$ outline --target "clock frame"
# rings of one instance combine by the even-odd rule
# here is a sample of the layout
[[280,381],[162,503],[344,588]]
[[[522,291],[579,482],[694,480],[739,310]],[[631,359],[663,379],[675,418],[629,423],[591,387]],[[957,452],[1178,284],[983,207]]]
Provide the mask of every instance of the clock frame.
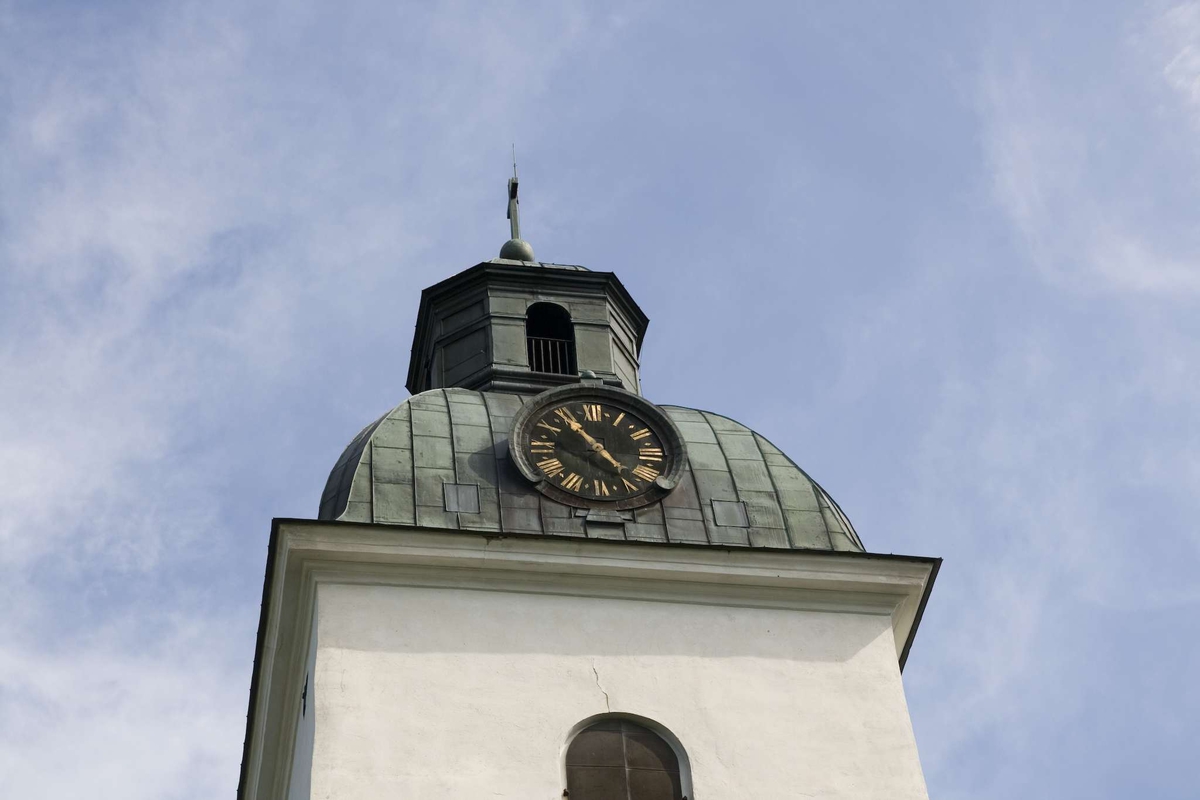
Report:
[[677,486],[686,462],[686,449],[677,427],[661,409],[638,395],[597,382],[556,387],[531,398],[515,416],[509,444],[510,456],[520,473],[545,496],[572,507],[619,510],[641,507],[659,501]]

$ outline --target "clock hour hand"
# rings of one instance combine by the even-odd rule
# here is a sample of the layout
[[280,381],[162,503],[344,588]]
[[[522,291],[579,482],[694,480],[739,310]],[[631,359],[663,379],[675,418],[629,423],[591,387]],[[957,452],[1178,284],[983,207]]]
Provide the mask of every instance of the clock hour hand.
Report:
[[569,415],[564,414],[560,414],[560,416],[569,428],[580,435],[593,451],[597,453],[616,467],[619,473],[627,468],[613,457],[602,444],[588,433],[579,422]]
[[599,442],[592,439],[590,443],[593,450],[599,454],[617,468],[618,474],[628,468],[615,459]]

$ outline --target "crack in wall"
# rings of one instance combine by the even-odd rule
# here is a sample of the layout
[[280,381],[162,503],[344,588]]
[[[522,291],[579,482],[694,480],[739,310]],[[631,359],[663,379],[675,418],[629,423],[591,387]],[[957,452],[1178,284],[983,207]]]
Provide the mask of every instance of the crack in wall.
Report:
[[611,713],[611,707],[609,694],[604,689],[600,682],[599,674],[596,665],[595,660],[593,660],[591,665],[595,680],[596,685],[599,690],[604,695],[606,708],[607,712]]

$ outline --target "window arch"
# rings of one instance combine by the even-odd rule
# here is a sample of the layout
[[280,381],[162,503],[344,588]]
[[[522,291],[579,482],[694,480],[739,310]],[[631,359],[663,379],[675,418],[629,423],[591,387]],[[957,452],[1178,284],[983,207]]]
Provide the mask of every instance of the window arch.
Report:
[[565,760],[567,790],[563,795],[571,800],[688,800],[684,794],[686,775],[675,746],[653,730],[629,719],[606,717],[587,725],[576,735],[567,748]]
[[527,310],[526,323],[527,354],[531,371],[572,376],[577,375],[574,328],[569,312],[563,307],[553,303],[542,302],[531,305]]

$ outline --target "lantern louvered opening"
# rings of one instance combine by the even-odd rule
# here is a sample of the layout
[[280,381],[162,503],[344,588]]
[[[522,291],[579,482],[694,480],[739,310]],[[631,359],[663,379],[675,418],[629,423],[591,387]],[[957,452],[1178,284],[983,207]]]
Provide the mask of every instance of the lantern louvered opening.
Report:
[[535,303],[528,308],[526,319],[527,354],[531,371],[552,374],[576,375],[574,328],[569,314],[563,307],[550,303]]
[[652,730],[626,720],[609,719],[597,723],[582,731],[571,743],[566,754],[567,796],[572,800],[683,800],[679,761],[672,747]]

